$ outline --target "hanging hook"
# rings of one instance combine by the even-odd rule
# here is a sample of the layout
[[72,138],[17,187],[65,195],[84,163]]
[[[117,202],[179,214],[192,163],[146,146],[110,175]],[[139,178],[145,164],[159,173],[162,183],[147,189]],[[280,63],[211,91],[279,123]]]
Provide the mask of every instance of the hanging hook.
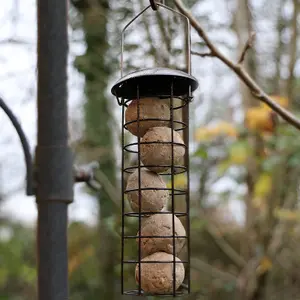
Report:
[[30,147],[24,132],[21,126],[13,112],[10,109],[6,104],[2,98],[0,96],[0,107],[8,117],[16,130],[18,135],[20,139],[24,154],[27,175],[26,173],[26,194],[27,196],[31,196],[35,195],[34,184],[34,174],[32,158],[30,150]]
[[150,4],[153,10],[156,11],[158,10],[158,6],[155,0],[150,0]]

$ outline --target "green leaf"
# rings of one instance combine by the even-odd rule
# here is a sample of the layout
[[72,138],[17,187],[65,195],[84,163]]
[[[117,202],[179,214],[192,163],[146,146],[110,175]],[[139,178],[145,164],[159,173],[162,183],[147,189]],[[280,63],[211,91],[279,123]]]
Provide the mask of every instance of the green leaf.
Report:
[[223,161],[219,164],[217,168],[218,172],[218,176],[224,175],[224,174],[232,165],[231,161],[229,160],[225,160]]
[[267,172],[271,172],[274,168],[277,165],[282,162],[282,157],[278,155],[274,155],[270,157],[269,158],[262,161],[262,169]]
[[194,152],[194,156],[200,157],[204,159],[207,159],[208,157],[207,149],[206,149],[203,147],[199,147],[195,153]]
[[235,282],[230,282],[225,284],[224,284],[223,288],[228,292],[230,292],[234,291],[234,290],[236,286]]
[[299,166],[300,164],[300,153],[298,153],[300,152],[296,153],[289,158],[287,162],[287,165],[292,166]]
[[200,230],[204,228],[205,228],[205,227],[207,223],[207,221],[199,218],[196,219],[196,218],[192,220],[191,225],[191,229],[194,230]]

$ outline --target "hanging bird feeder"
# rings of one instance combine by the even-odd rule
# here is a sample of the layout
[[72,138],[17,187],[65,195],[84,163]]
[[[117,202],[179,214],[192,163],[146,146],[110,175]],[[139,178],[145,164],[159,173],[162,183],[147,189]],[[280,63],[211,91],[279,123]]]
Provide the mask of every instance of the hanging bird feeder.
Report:
[[[192,99],[192,92],[198,88],[198,81],[191,75],[190,56],[190,26],[189,21],[185,16],[163,4],[150,1],[150,5],[131,20],[125,27],[122,34],[121,69],[121,78],[112,88],[112,93],[117,99],[119,104],[122,108],[122,229],[121,284],[122,294],[146,296],[148,295],[177,296],[190,292],[190,276],[189,265],[190,261],[189,204],[189,172],[188,155],[189,151],[188,138],[189,119],[175,117],[180,110],[188,111],[189,104]],[[187,72],[162,67],[141,69],[125,75],[123,73],[123,63],[124,33],[129,26],[149,8],[155,10],[159,7],[179,15],[185,20],[187,31]],[[126,219],[134,217],[138,220],[135,233],[129,235],[125,227]],[[126,250],[127,241],[134,241],[136,250],[136,257],[130,257]],[[136,156],[137,164],[128,166],[125,160],[126,152]],[[185,188],[176,186],[176,176],[184,176],[186,180]],[[131,143],[125,142],[125,131],[129,132],[136,141]],[[126,284],[129,275],[136,285],[127,289]],[[185,209],[177,209],[184,202]],[[134,267],[131,272],[127,272],[130,266]],[[179,206],[175,203],[181,201]]]

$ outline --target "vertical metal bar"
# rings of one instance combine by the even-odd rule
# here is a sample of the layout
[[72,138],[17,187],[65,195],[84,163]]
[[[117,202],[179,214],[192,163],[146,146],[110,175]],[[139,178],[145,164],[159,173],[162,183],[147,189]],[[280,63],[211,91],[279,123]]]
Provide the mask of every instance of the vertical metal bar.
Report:
[[125,136],[124,131],[125,131],[124,127],[125,121],[125,107],[124,98],[122,98],[122,103],[121,101],[122,109],[122,134],[121,132],[122,138],[122,148],[121,169],[121,183],[122,203],[122,209],[121,207],[122,213],[122,231],[121,236],[122,234],[121,255],[121,294],[124,294],[124,250],[125,252],[124,246],[125,240],[124,236],[125,222],[124,217],[125,219],[124,213],[125,215],[125,209],[124,188],[124,184],[125,186],[124,177],[124,168],[125,168],[124,164],[125,148],[124,150],[125,140]]
[[69,299],[68,288],[67,221],[67,206],[73,199],[73,187],[72,154],[68,144],[68,122],[67,99],[67,63],[68,47],[67,24],[67,1],[55,0],[38,0],[37,4],[38,20],[38,98],[37,102],[38,112],[38,138],[36,152],[37,180],[37,190],[36,199],[38,206],[38,225],[37,236],[38,258],[38,300],[64,300]]
[[173,255],[173,287],[172,292],[174,298],[176,295],[176,256],[175,229],[175,205],[174,184],[174,174],[175,170],[174,165],[174,117],[173,115],[174,111],[174,107],[173,86],[173,80],[171,84],[170,99],[170,110],[171,132],[171,181],[171,185],[172,193],[171,197],[172,207],[172,233]]
[[189,164],[190,166],[189,159],[189,107],[189,98],[186,99],[187,103],[187,104],[184,108],[184,118],[183,123],[184,121],[187,125],[186,130],[185,128],[184,142],[186,146],[185,163],[187,180],[186,203],[186,222],[187,242],[187,261],[188,261],[186,270],[187,274],[188,288],[188,293],[190,293],[190,255],[191,257],[190,248],[190,171]]
[[122,79],[123,76],[124,60],[124,42],[125,34],[125,30],[124,28],[121,34],[121,51],[120,66],[120,75]]
[[68,292],[68,267],[67,244],[67,205],[63,203],[53,202],[50,206],[47,202],[38,204],[38,227],[37,231],[38,253],[38,300],[64,300],[69,299]]
[[140,143],[140,94],[139,87],[137,84],[137,120],[138,148],[138,187],[139,207],[139,214],[138,219],[139,217],[139,246],[138,253],[139,259],[138,257],[139,271],[139,295],[142,295],[141,290],[142,283],[141,272],[141,207],[142,203],[141,198],[141,162]]
[[187,59],[187,72],[190,76],[191,74],[191,27],[189,19],[186,19],[186,33],[187,47],[186,45],[187,53],[186,55]]
[[[186,146],[186,151],[184,159],[184,163],[186,168],[187,183],[186,200],[186,214],[187,212],[186,221],[187,243],[187,262],[188,260],[186,271],[187,275],[188,287],[188,293],[190,293],[190,255],[191,257],[190,248],[190,179],[189,156],[189,133],[190,127],[189,112],[190,98],[192,95],[191,90],[191,86],[190,86],[185,100],[186,104],[182,109],[182,121],[187,125],[183,132],[183,139]],[[185,47],[186,63],[186,72],[191,74],[191,43],[190,24],[189,19],[186,23],[185,33],[186,37],[185,41],[186,41]]]

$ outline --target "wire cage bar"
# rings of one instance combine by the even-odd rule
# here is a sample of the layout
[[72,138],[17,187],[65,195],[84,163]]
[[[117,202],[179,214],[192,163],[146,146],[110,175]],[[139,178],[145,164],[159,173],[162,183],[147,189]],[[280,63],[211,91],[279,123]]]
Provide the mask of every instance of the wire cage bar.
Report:
[[[192,93],[198,88],[198,82],[190,73],[190,49],[187,69],[188,73],[167,68],[151,68],[139,70],[123,76],[123,42],[124,32],[129,25],[151,6],[151,4],[126,25],[122,33],[121,78],[112,88],[112,94],[115,95],[122,110],[122,151],[121,174],[122,199],[121,260],[121,293],[127,295],[148,296],[158,295],[175,297],[190,293],[190,243],[189,164],[185,157],[189,152],[189,142],[187,138],[183,138],[183,132],[188,137],[189,125],[189,120],[182,120],[182,110],[188,111],[192,97]],[[184,176],[185,182],[185,188],[177,187],[176,182],[177,176]],[[165,5],[157,3],[157,5],[173,11]],[[130,136],[135,141],[128,141],[127,132]],[[132,161],[127,159],[128,155],[132,156]]]

